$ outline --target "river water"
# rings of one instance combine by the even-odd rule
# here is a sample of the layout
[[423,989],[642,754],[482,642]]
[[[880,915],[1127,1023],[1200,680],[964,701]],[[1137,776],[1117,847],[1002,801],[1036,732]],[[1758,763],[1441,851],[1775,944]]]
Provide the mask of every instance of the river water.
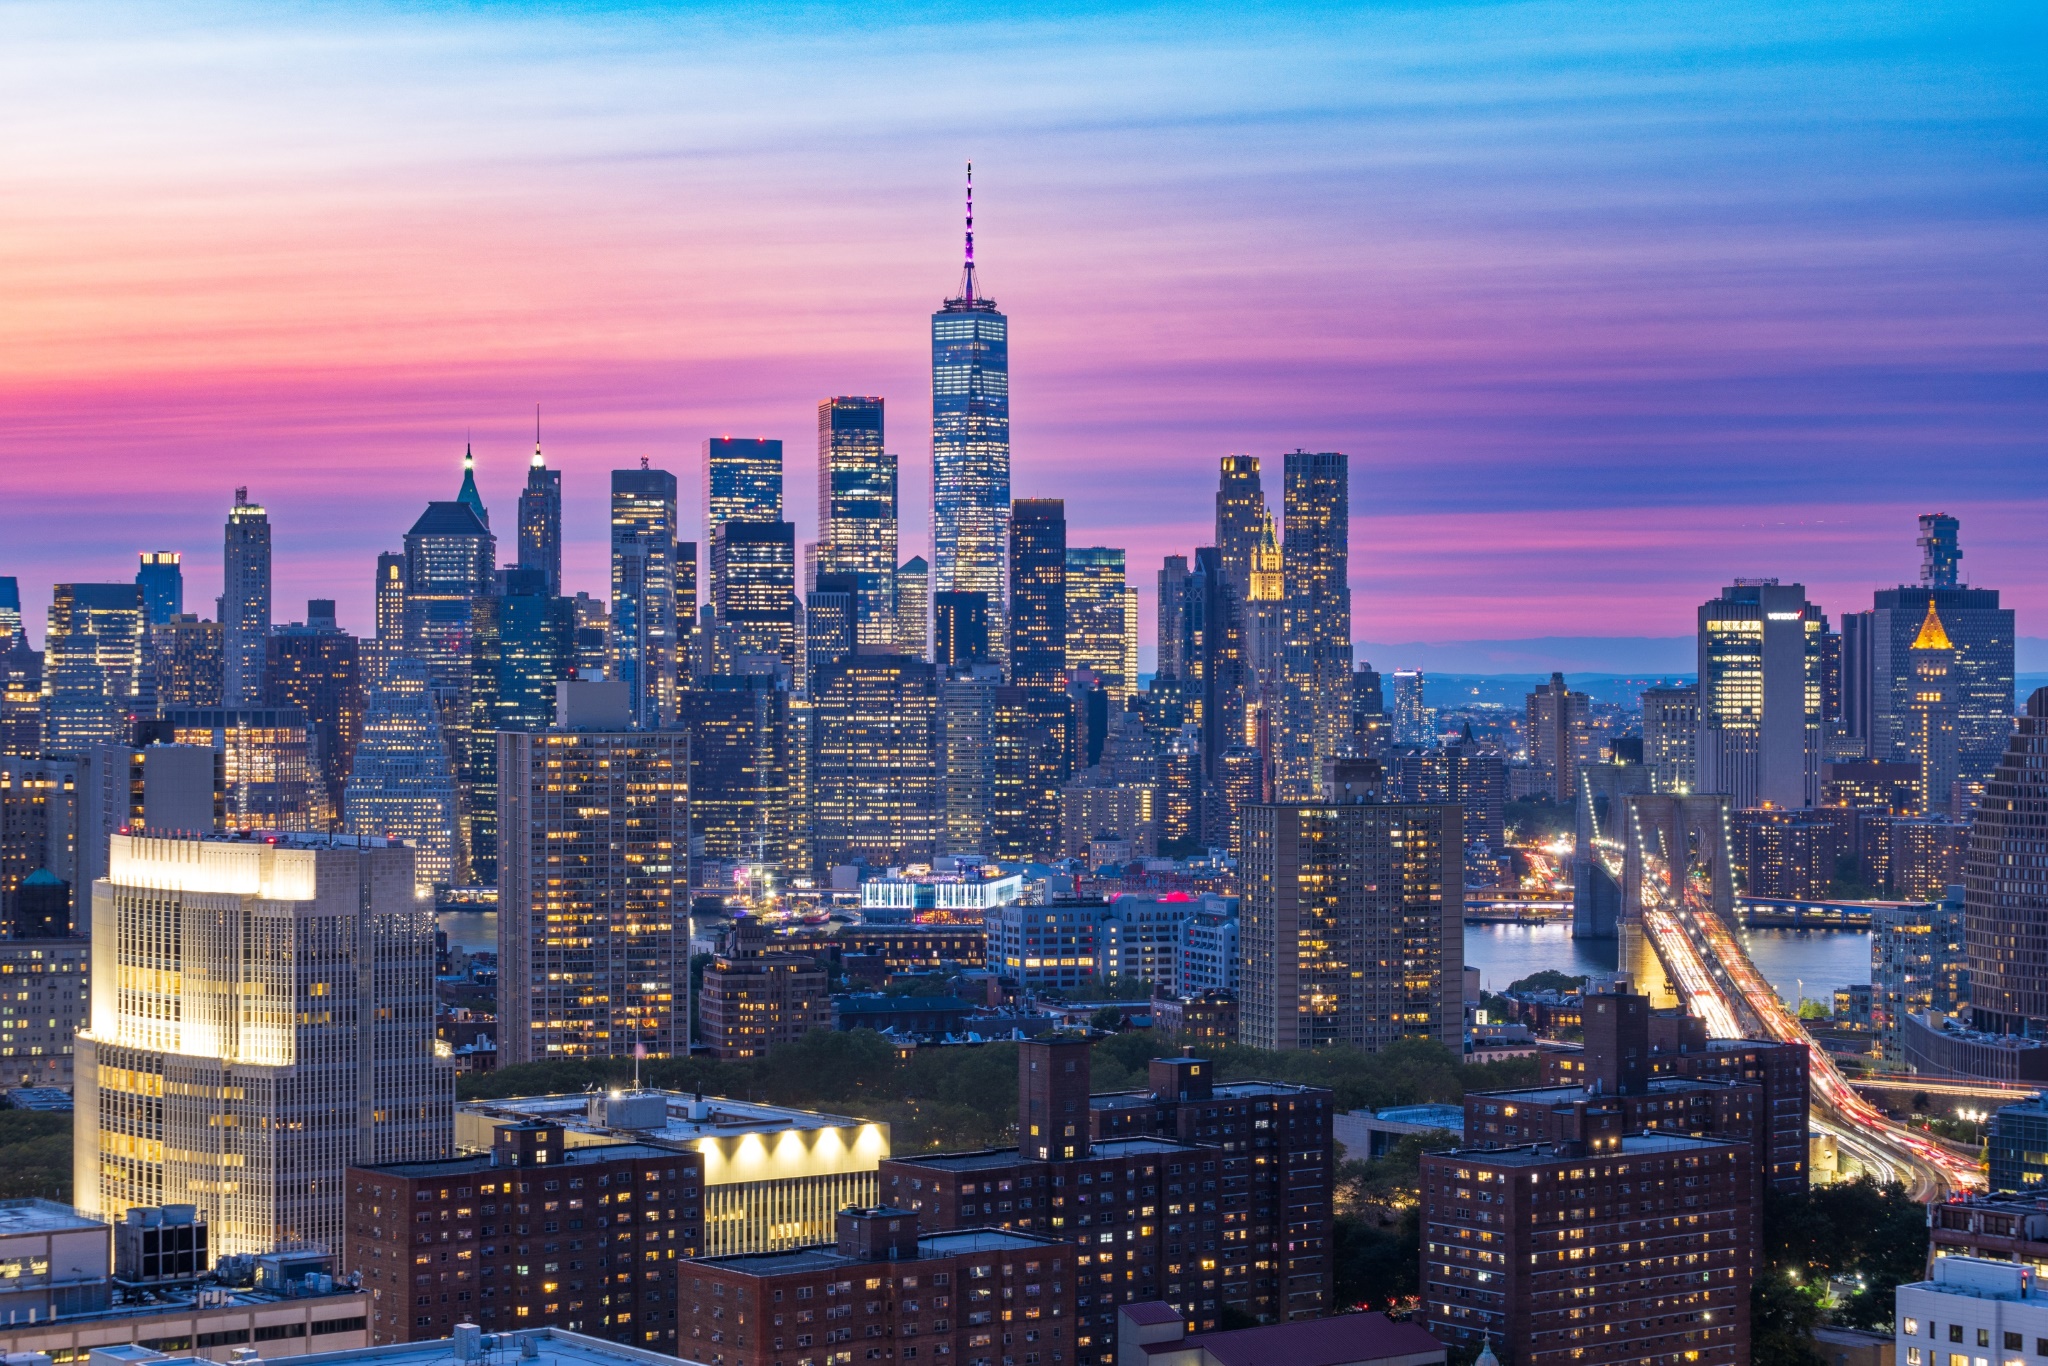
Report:
[[[1756,967],[1786,1001],[1796,1004],[1802,996],[1830,1004],[1836,987],[1871,982],[1870,933],[1863,930],[1752,929],[1743,938]],[[1490,991],[1502,991],[1514,980],[1548,969],[1575,975],[1615,971],[1615,941],[1574,941],[1569,923],[1535,925],[1465,925],[1465,962],[1480,969],[1483,987]]]

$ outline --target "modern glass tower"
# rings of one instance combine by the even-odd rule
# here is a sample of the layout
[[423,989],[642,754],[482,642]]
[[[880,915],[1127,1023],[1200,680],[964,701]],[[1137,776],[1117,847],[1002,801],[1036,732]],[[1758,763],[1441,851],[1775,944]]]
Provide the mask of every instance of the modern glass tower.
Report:
[[898,545],[897,460],[884,449],[884,403],[880,397],[840,396],[821,401],[818,408],[818,572],[854,575],[858,585],[860,643],[894,649],[896,641],[894,578]]
[[180,553],[175,551],[141,552],[136,582],[143,595],[143,606],[146,626],[164,625],[183,612],[183,586]]
[[636,725],[650,730],[672,716],[677,676],[675,604],[675,558],[677,515],[677,486],[673,474],[643,464],[639,470],[614,470],[611,477],[611,550],[612,584],[611,651],[615,678],[628,684],[632,719]]
[[261,705],[267,639],[271,624],[272,590],[271,530],[264,507],[248,503],[246,488],[237,488],[224,535],[224,582],[219,614],[224,630],[224,700],[229,707]]
[[960,292],[933,315],[934,593],[975,591],[984,594],[989,607],[989,637],[992,643],[1007,641],[1004,591],[1007,579],[1006,542],[1011,501],[1007,317],[979,293],[973,253],[972,165],[968,169],[965,256]]
[[561,560],[561,472],[547,468],[537,433],[527,483],[518,500],[518,568],[536,570],[543,574],[546,594],[551,597],[560,594]]
[[1283,457],[1283,635],[1281,673],[1283,690],[1275,768],[1277,795],[1283,801],[1315,800],[1324,762],[1351,752],[1349,696],[1353,663],[1348,568],[1348,459],[1343,453],[1294,451]]
[[425,671],[418,661],[403,656],[391,662],[383,687],[372,694],[357,743],[344,800],[344,827],[350,834],[400,838],[416,852],[411,874],[421,894],[456,879],[459,852],[457,787],[436,708],[429,693]]

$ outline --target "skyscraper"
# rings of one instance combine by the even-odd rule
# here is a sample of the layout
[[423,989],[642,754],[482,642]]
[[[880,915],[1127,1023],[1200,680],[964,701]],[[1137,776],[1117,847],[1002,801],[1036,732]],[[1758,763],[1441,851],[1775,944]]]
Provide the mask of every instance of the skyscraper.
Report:
[[1067,667],[1072,672],[1091,670],[1119,705],[1135,692],[1137,677],[1137,594],[1126,583],[1125,551],[1115,547],[1069,547],[1066,552],[1067,629],[1066,634]]
[[[717,544],[719,527],[729,521],[776,522],[783,520],[783,444],[779,439],[707,438],[704,447],[704,482],[707,548]],[[716,605],[726,600],[726,587],[714,559],[706,601]]]
[[366,690],[381,686],[387,663],[404,650],[406,626],[405,594],[406,582],[406,558],[402,553],[386,552],[378,556],[374,588],[374,640],[365,660],[364,672]]
[[357,836],[387,836],[402,840],[415,851],[413,873],[422,897],[457,880],[460,869],[457,786],[436,708],[430,696],[422,664],[403,655],[392,662],[382,686],[370,695],[343,800],[343,829]]
[[271,528],[264,508],[247,502],[247,488],[237,488],[225,529],[223,588],[219,614],[224,633],[224,704],[232,707],[261,705],[266,638],[271,624],[272,584]]
[[931,861],[937,832],[937,780],[935,746],[937,687],[933,665],[901,655],[861,653],[825,668],[811,681],[814,712],[811,787],[817,862],[822,869],[858,862],[877,867]]
[[1976,1029],[2041,1038],[2048,1035],[2048,956],[2040,947],[2048,941],[2048,866],[2038,854],[2048,836],[2048,688],[2034,690],[1986,787],[1972,823],[1964,874],[1965,900],[1964,916],[1972,1023]]
[[858,644],[858,583],[853,575],[825,573],[817,576],[815,589],[806,595],[804,677],[806,694],[810,693],[824,668],[842,661],[857,652]]
[[933,648],[931,657],[943,672],[992,659],[988,635],[988,606],[986,596],[978,592],[942,592],[933,595]]
[[1644,762],[1650,771],[1652,792],[1687,795],[1698,789],[1697,760],[1699,693],[1696,683],[1646,689],[1641,696],[1644,740]]
[[1009,679],[1016,685],[1060,689],[1065,687],[1067,667],[1066,525],[1063,499],[1020,499],[1014,503],[1010,525],[1010,626]]
[[9,646],[14,639],[26,640],[23,629],[18,580],[13,576],[0,576],[0,646]]
[[183,612],[183,586],[180,553],[175,551],[141,552],[136,584],[142,591],[142,602],[145,624],[151,626],[164,624]]
[[1224,575],[1240,603],[1250,600],[1254,562],[1263,539],[1270,530],[1270,518],[1261,488],[1259,457],[1251,455],[1230,455],[1221,458],[1221,474],[1215,501],[1215,543],[1221,555]]
[[223,632],[218,622],[202,620],[194,614],[180,613],[170,621],[149,629],[149,648],[156,688],[156,702],[159,712],[175,708],[218,707],[222,701],[223,673]]
[[309,728],[320,808],[314,823],[317,829],[339,828],[345,787],[352,769],[363,716],[364,697],[357,637],[338,629],[332,600],[309,601],[307,621],[279,628],[267,639],[265,707],[295,708],[304,713]]
[[648,468],[644,460],[639,470],[614,470],[611,476],[611,647],[614,677],[628,685],[632,723],[651,730],[673,715],[677,676],[674,561],[677,524],[677,485],[672,473]]
[[1249,808],[1244,863],[1245,906],[1240,929],[1241,979],[1240,1038],[1251,1047],[1286,1050],[1345,1045],[1376,1051],[1403,1037],[1426,1038],[1456,1049],[1462,1042],[1463,829],[1458,806],[1360,802],[1329,804],[1265,804]]
[[1591,700],[1587,694],[1569,690],[1561,673],[1553,673],[1549,683],[1528,693],[1525,705],[1525,740],[1528,758],[1543,792],[1558,805],[1569,805],[1576,797],[1578,766],[1596,758],[1591,725]]
[[75,754],[93,746],[127,743],[131,737],[142,667],[143,628],[141,590],[132,584],[56,584],[47,622],[42,672],[44,749],[49,754]]
[[320,776],[314,761],[315,748],[305,712],[295,707],[175,709],[166,710],[162,716],[173,744],[210,748],[217,757],[224,787],[223,826],[226,830],[316,833],[323,829],[326,803],[319,790]]
[[914,556],[896,569],[895,612],[897,627],[896,648],[902,653],[917,658],[930,658],[928,634],[929,628],[931,589],[929,564],[920,556]]
[[854,575],[858,590],[860,643],[896,649],[895,594],[898,536],[896,457],[884,450],[883,400],[878,397],[841,397],[822,400],[818,408],[818,571]]
[[536,429],[536,441],[525,488],[518,499],[518,567],[542,573],[545,595],[560,595],[562,538],[561,525],[561,472],[547,468]]
[[1735,810],[1768,804],[1795,809],[1816,804],[1819,796],[1822,637],[1825,629],[1819,610],[1807,601],[1801,584],[1781,585],[1774,579],[1740,579],[1698,610],[1699,739],[1697,748],[1698,790],[1704,794],[1726,794]]
[[786,521],[727,520],[716,529],[711,550],[712,576],[722,595],[714,603],[719,624],[730,631],[730,649],[735,660],[748,656],[773,662],[793,678],[796,661],[796,590],[794,524]]
[[431,905],[415,896],[412,851],[381,839],[305,834],[223,839],[113,838],[108,875],[92,899],[93,978],[127,986],[93,993],[90,1029],[77,1036],[73,1199],[91,1216],[118,1223],[129,1208],[191,1203],[204,1214],[215,1254],[265,1253],[281,1246],[342,1245],[343,1175],[349,1163],[431,1159],[448,1154],[453,1132],[453,1070],[435,1059]]
[[1185,672],[1185,617],[1184,602],[1189,572],[1187,558],[1182,555],[1167,555],[1157,575],[1155,632],[1156,642],[1155,679],[1180,680]]
[[968,169],[965,252],[960,289],[932,318],[933,384],[934,593],[978,592],[987,604],[990,640],[999,647],[1008,639],[1003,596],[1007,581],[1008,520],[1011,509],[1007,317],[979,293],[974,254],[971,163]]
[[1280,800],[1313,800],[1325,762],[1350,752],[1351,615],[1348,582],[1348,459],[1343,453],[1296,451],[1284,456],[1283,631],[1282,696],[1275,749],[1275,788]]
[[791,740],[788,691],[773,678],[753,675],[709,678],[680,694],[677,726],[689,735],[690,830],[706,858],[745,863],[781,863],[789,850],[789,748]]
[[680,1056],[688,1051],[688,737],[681,732],[627,729],[629,702],[615,682],[562,684],[563,707],[557,728],[537,734],[507,733],[500,735],[500,1053],[505,1062],[630,1055],[641,1044],[651,1056]]
[[1943,627],[1934,603],[1930,601],[1924,622],[1910,649],[1914,670],[1914,685],[1908,706],[1907,747],[1919,765],[1919,806],[1921,815],[1938,815],[1948,810],[1952,785],[1958,776],[1957,733],[1956,652]]
[[466,444],[463,466],[463,477],[457,500],[469,508],[484,527],[489,527],[488,511],[482,499],[474,478],[474,463],[473,449]]

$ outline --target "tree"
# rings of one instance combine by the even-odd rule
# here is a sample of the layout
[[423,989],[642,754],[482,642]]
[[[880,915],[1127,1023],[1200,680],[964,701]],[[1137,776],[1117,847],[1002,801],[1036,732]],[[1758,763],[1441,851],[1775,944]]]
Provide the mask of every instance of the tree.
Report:
[[1751,1314],[1751,1361],[1754,1366],[1825,1366],[1825,1361],[1815,1346],[1812,1335],[1823,1319],[1821,1307],[1809,1288],[1794,1283],[1786,1271],[1773,1267],[1762,1272],[1753,1284]]
[[1513,981],[1508,988],[1509,992],[1553,991],[1567,993],[1579,991],[1589,980],[1588,975],[1573,975],[1554,970],[1543,970]]

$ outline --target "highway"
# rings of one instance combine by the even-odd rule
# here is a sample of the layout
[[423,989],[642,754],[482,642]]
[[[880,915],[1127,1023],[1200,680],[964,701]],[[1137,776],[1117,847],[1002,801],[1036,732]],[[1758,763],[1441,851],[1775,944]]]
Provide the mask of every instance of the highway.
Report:
[[[1901,1181],[1919,1201],[1942,1199],[1957,1190],[1983,1185],[1977,1162],[1948,1148],[1929,1135],[1898,1123],[1857,1093],[1755,967],[1722,916],[1712,906],[1711,892],[1702,881],[1689,877],[1682,900],[1663,893],[1643,909],[1646,936],[1692,1012],[1704,1021],[1710,1038],[1762,1037],[1805,1045],[1809,1055],[1812,1127],[1835,1137],[1839,1150],[1850,1154],[1881,1179]],[[1620,850],[1602,840],[1601,854],[1620,883]],[[1645,886],[1654,890],[1669,886],[1667,879],[1646,868]]]

